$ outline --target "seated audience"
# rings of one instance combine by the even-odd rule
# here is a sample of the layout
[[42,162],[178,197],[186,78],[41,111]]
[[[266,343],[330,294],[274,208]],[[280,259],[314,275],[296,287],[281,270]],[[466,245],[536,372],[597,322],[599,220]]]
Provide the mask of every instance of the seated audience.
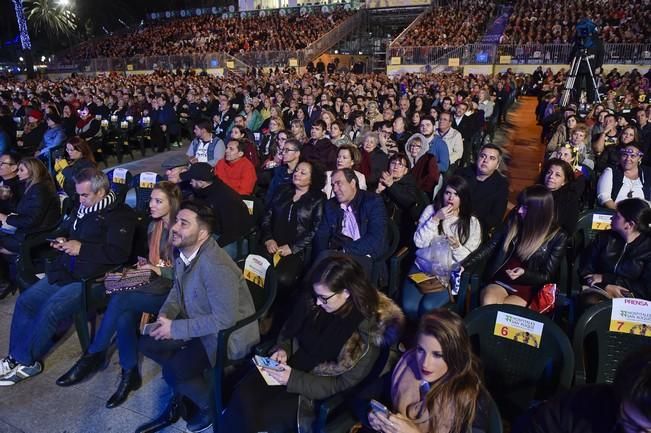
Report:
[[0,213],[9,214],[15,211],[17,205],[24,191],[24,186],[18,176],[18,164],[19,158],[16,154],[10,153],[5,153],[0,156]]
[[303,146],[301,155],[305,160],[321,164],[326,170],[334,170],[336,166],[337,152],[337,147],[326,136],[326,125],[323,120],[317,119],[313,124],[311,128],[311,139]]
[[581,193],[585,185],[574,179],[574,172],[571,166],[566,162],[556,158],[552,158],[546,162],[542,169],[539,184],[543,185],[551,192],[554,199],[555,209],[555,213],[558,225],[568,234],[573,234],[575,230],[579,215]]
[[220,247],[225,249],[231,257],[237,257],[237,242],[245,237],[253,225],[253,219],[241,197],[232,189],[219,179],[214,176],[212,167],[207,163],[198,162],[191,165],[188,171],[181,175],[182,180],[189,181],[194,192],[194,198],[202,201],[213,210],[215,221],[212,225],[215,230],[214,234]]
[[188,171],[190,163],[189,162],[189,158],[185,155],[178,154],[170,156],[164,160],[161,166],[165,171],[165,176],[166,180],[176,185],[180,188],[183,199],[187,199],[192,193],[192,187],[189,181],[185,181],[180,178],[182,174]]
[[225,153],[225,148],[224,143],[218,136],[213,134],[211,125],[209,121],[200,121],[194,126],[194,130],[195,137],[192,141],[187,151],[187,155],[193,164],[197,162],[208,163],[214,168],[217,162],[223,158]]
[[415,179],[411,173],[409,160],[405,154],[397,153],[389,158],[388,171],[383,172],[376,192],[383,197],[387,210],[388,217],[399,227],[401,245],[409,245],[419,216],[429,199],[419,190]]
[[248,433],[263,431],[302,431],[311,427],[315,417],[314,400],[323,400],[357,385],[369,375],[382,351],[399,339],[404,318],[399,308],[388,298],[371,285],[360,266],[350,257],[337,255],[317,262],[307,278],[309,289],[298,298],[293,313],[281,331],[277,344],[270,352],[271,358],[281,363],[281,370],[264,369],[281,386],[268,386],[258,371],[254,370],[239,383],[224,415],[225,431]]
[[85,140],[91,149],[93,153],[98,152],[101,148],[101,124],[99,120],[97,120],[89,107],[85,106],[80,109],[79,114],[73,135]]
[[[481,228],[478,219],[472,215],[472,206],[470,198],[470,185],[464,178],[457,176],[451,176],[444,184],[434,203],[426,207],[419,219],[417,228],[413,236],[414,243],[417,249],[416,254],[417,259],[407,274],[407,278],[403,281],[402,306],[405,313],[410,319],[415,319],[424,313],[442,306],[451,301],[447,289],[430,293],[422,293],[416,283],[408,276],[421,271],[431,275],[431,271],[434,265],[431,260],[430,253],[430,247],[436,240],[445,239],[449,246],[449,264],[458,263],[463,260],[481,244]],[[450,282],[442,280],[443,288]]]
[[[61,322],[70,318],[81,308],[81,279],[100,274],[118,265],[125,264],[131,253],[135,219],[133,211],[125,205],[117,202],[116,196],[110,189],[108,179],[104,173],[92,167],[79,172],[75,177],[76,190],[80,200],[79,206],[69,219],[65,220],[53,236],[56,240],[49,245],[59,252],[56,261],[47,271],[45,277],[23,292],[17,299],[12,319],[8,356],[0,362],[0,386],[10,386],[41,373],[43,369],[42,360],[51,346],[51,341]],[[105,290],[103,285],[96,285],[91,290],[97,295]]]
[[19,251],[22,243],[29,234],[40,231],[51,229],[57,224],[60,218],[60,202],[55,190],[54,183],[47,169],[40,160],[33,158],[25,158],[18,163],[18,178],[23,185],[22,195],[14,210],[10,214],[0,213],[0,223],[4,230],[0,231],[0,299],[4,298],[10,293],[15,292],[16,286],[9,279],[8,262],[14,262]]
[[43,136],[42,144],[36,152],[35,157],[43,156],[47,159],[51,150],[55,149],[64,144],[66,138],[66,134],[61,124],[62,122],[60,117],[55,113],[47,116],[46,123],[48,127]]
[[32,109],[27,116],[27,123],[25,124],[22,137],[17,140],[18,152],[25,156],[34,155],[35,151],[40,147],[47,129],[47,126],[44,121],[44,114],[40,111]]
[[293,174],[301,158],[302,145],[297,139],[287,139],[284,143],[279,153],[281,158],[281,164],[273,168],[273,174],[265,198],[265,204],[269,204],[273,198],[277,190],[283,185],[289,184],[292,182]]
[[[361,154],[359,148],[350,144],[342,144],[339,148],[337,152],[336,169],[341,169],[346,168],[353,169],[360,183],[360,189],[366,190],[367,188],[365,175],[355,169],[361,163]],[[323,191],[328,199],[333,197],[333,192],[331,182],[332,170],[326,172],[326,183],[323,189]]]
[[224,158],[218,161],[215,167],[215,175],[240,195],[248,195],[252,194],[256,184],[257,177],[255,168],[249,159],[244,156],[246,148],[246,142],[231,139],[226,146]]
[[518,205],[511,212],[504,228],[494,235],[466,258],[462,262],[463,267],[470,269],[478,263],[489,260],[482,280],[488,282],[481,294],[481,304],[511,304],[528,307],[543,285],[556,281],[560,260],[564,257],[567,235],[556,225],[554,211],[554,200],[551,192],[541,185],[526,187],[518,196]]
[[365,176],[368,189],[374,191],[378,186],[383,172],[385,171],[388,164],[388,158],[387,154],[383,152],[379,146],[379,141],[378,134],[374,132],[368,132],[362,137],[361,155],[362,157],[359,171]]
[[423,116],[419,124],[419,131],[426,140],[425,145],[428,150],[428,153],[432,154],[436,159],[440,172],[443,173],[447,172],[450,165],[450,154],[447,144],[440,135],[435,134],[435,120],[430,116]]
[[393,371],[391,382],[391,406],[395,411],[386,415],[382,412],[371,410],[368,417],[370,425],[375,431],[383,433],[464,432],[488,432],[490,396],[482,384],[480,362],[473,353],[471,342],[462,319],[456,314],[445,309],[437,309],[421,317],[418,331],[416,347],[404,353]]
[[406,144],[406,153],[412,168],[411,172],[415,178],[419,189],[425,193],[428,197],[432,197],[435,186],[438,184],[440,175],[439,169],[436,157],[427,151],[430,149],[426,146],[426,140],[424,136],[420,134],[415,134],[409,138]]
[[583,293],[584,303],[591,304],[611,298],[618,298],[628,296],[644,299],[651,300],[651,211],[647,202],[638,198],[620,200],[616,206],[616,213],[612,218],[610,230],[600,233],[596,240],[585,249],[581,261],[579,273],[585,285],[589,287],[595,287],[600,290]]
[[358,189],[358,181],[353,169],[339,169],[332,172],[331,180],[334,197],[326,201],[321,221],[313,242],[314,253],[315,257],[330,250],[341,251],[357,260],[364,268],[368,275],[372,274],[373,258],[384,253],[387,230],[387,218],[386,209],[380,196],[375,193]]
[[507,206],[509,191],[509,180],[501,174],[500,169],[503,163],[503,152],[501,148],[493,144],[485,144],[480,150],[475,167],[470,166],[460,169],[456,173],[467,180],[470,185],[472,208],[474,214],[479,220],[482,225],[482,231],[486,239],[501,223]]
[[619,149],[619,164],[614,167],[607,167],[599,178],[597,186],[597,197],[599,204],[610,209],[615,209],[617,203],[627,198],[639,198],[647,200],[651,200],[651,169],[640,164],[643,155],[637,143],[631,143]]
[[303,266],[309,262],[310,258],[305,256],[305,251],[311,244],[321,220],[325,198],[322,190],[325,178],[324,173],[313,163],[306,161],[299,163],[292,176],[292,185],[284,185],[278,188],[267,208],[262,224],[262,240],[267,254],[271,257],[278,255],[280,259],[275,266],[279,285],[286,291],[293,288],[297,280],[301,275]]
[[[183,410],[184,400],[188,400],[197,408],[196,415],[189,419],[187,427],[190,431],[202,431],[212,426],[211,387],[203,372],[215,365],[219,331],[233,326],[239,321],[253,314],[255,307],[249,289],[240,269],[212,237],[216,223],[213,212],[206,206],[186,201],[181,206],[171,230],[172,244],[180,252],[174,263],[174,284],[158,313],[157,326],[148,336],[143,336],[140,342],[140,348],[145,355],[161,365],[163,377],[173,392],[168,406],[158,418],[139,427],[138,432],[157,431],[178,421]],[[260,339],[257,323],[251,323],[231,335],[228,342],[228,358],[235,360],[248,356]]]
[[58,181],[66,195],[77,202],[76,189],[74,178],[81,171],[88,168],[95,168],[97,165],[92,150],[86,141],[78,137],[72,137],[66,144],[66,152],[68,155],[67,164],[57,177]]
[[174,277],[173,263],[174,259],[171,231],[171,227],[175,223],[181,200],[181,192],[173,182],[163,181],[156,185],[152,191],[149,206],[152,219],[148,228],[148,256],[146,260],[137,264],[138,269],[150,270],[152,274],[150,282],[133,290],[113,293],[96,334],[85,354],[63,375],[55,382],[60,386],[71,386],[81,382],[102,368],[106,363],[113,336],[117,334],[116,338],[121,370],[121,377],[116,391],[106,402],[106,408],[113,408],[120,405],[127,399],[130,392],[136,390],[141,386],[142,380],[138,368],[138,347],[139,327],[142,313],[157,314],[166,298],[172,285]]

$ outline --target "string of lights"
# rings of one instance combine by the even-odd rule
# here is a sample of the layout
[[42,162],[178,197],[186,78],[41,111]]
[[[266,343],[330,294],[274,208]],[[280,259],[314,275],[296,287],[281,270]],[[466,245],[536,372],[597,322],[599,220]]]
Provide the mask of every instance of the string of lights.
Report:
[[25,52],[31,50],[31,42],[28,31],[27,23],[23,8],[23,4],[22,0],[12,0],[13,2],[18,24],[19,30],[19,34],[22,48]]

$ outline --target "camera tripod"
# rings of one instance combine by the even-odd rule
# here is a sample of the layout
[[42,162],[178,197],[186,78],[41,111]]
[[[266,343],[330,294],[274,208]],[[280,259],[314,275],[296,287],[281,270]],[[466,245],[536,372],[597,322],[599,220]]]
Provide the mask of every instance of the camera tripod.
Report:
[[[575,55],[572,61],[568,78],[562,93],[560,104],[563,107],[567,106],[570,102],[571,94],[574,89],[575,83],[582,64],[583,62],[587,67],[589,78],[586,83],[588,86],[592,85],[592,89],[594,92],[594,101],[587,101],[590,102],[601,102],[601,97],[599,93],[593,70],[589,60],[589,56],[586,49],[581,49],[579,53]],[[586,89],[588,95],[590,89]]]

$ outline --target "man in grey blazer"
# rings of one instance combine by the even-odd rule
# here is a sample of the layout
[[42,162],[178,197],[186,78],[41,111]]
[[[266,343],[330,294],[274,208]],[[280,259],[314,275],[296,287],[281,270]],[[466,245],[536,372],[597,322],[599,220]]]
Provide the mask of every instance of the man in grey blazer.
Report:
[[[195,416],[188,420],[188,429],[194,432],[206,430],[211,426],[210,388],[202,372],[215,364],[218,332],[253,314],[255,309],[250,292],[239,268],[212,237],[215,218],[210,207],[186,200],[182,205],[172,229],[172,243],[180,252],[175,264],[175,279],[174,284],[158,315],[157,326],[149,335],[141,340],[141,351],[162,366],[163,377],[173,390],[172,400],[161,416],[155,420],[138,428],[137,433],[157,431],[176,422],[182,414],[182,397],[190,399],[199,409]],[[231,359],[239,359],[249,354],[260,338],[257,323],[253,323],[232,334],[228,342],[228,354]]]

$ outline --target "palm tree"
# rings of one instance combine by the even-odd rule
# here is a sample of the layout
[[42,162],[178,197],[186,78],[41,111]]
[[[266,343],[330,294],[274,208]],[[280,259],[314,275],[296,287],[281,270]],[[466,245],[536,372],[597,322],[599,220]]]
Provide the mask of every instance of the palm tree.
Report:
[[27,13],[27,19],[30,25],[38,32],[43,32],[47,35],[49,39],[57,39],[63,36],[69,39],[73,37],[77,28],[77,18],[75,13],[61,4],[54,4],[53,0],[33,0],[26,3],[25,10]]
[[27,23],[23,9],[23,4],[22,0],[12,0],[14,6],[21,44],[21,47],[24,53],[26,67],[27,69],[27,77],[33,77],[34,75],[33,60],[31,48],[31,42],[27,26]]

